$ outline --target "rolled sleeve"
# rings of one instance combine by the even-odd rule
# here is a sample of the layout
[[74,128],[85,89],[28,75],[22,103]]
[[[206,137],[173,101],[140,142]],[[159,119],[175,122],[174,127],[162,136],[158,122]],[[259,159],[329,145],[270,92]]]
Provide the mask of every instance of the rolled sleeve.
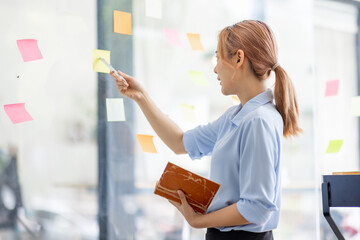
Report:
[[237,208],[240,214],[251,223],[258,225],[264,225],[268,220],[274,211],[279,211],[276,202],[278,192],[277,190],[279,179],[277,172],[280,153],[279,155],[278,147],[280,143],[277,139],[277,133],[275,128],[266,123],[263,119],[259,118],[260,119],[253,119],[245,129],[242,138],[240,149],[239,181],[240,193],[240,199],[237,203]]
[[237,203],[237,208],[239,212],[245,219],[251,223],[258,225],[262,225],[267,222],[270,217],[271,212],[275,211],[279,211],[275,204],[271,204],[267,206],[262,203],[258,201],[251,201],[247,199],[240,199]]
[[183,141],[185,149],[187,152],[191,159],[198,159],[202,157],[198,144],[196,142],[196,129],[191,129],[193,130],[186,131],[183,136]]
[[191,130],[185,132],[183,136],[183,140],[184,146],[189,156],[193,159],[198,159],[211,154],[217,138],[217,129],[218,127],[216,122],[214,122],[206,125],[202,125],[195,128]]

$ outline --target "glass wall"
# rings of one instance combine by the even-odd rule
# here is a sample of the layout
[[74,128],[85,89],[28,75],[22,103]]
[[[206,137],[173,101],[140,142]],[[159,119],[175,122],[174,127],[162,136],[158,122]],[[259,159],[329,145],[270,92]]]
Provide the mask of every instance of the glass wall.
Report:
[[[36,0],[30,2],[16,0],[0,2],[0,25],[3,32],[0,44],[4,57],[1,58],[0,101],[3,109],[6,104],[23,103],[34,120],[14,125],[3,110],[0,115],[0,239],[85,239],[99,239],[182,240],[204,239],[205,229],[192,229],[176,209],[164,199],[153,193],[155,185],[169,161],[205,177],[209,177],[210,157],[193,161],[186,155],[175,155],[156,135],[137,105],[125,97],[126,122],[106,122],[105,109],[97,108],[109,97],[121,98],[109,75],[92,71],[92,50],[98,48],[102,38],[112,52],[111,61],[114,66],[130,72],[147,90],[160,109],[178,124],[184,131],[216,119],[229,107],[240,102],[232,97],[222,95],[214,70],[218,32],[224,27],[245,19],[258,19],[267,22],[274,31],[279,46],[279,61],[294,82],[300,107],[300,124],[304,131],[299,137],[284,141],[282,164],[282,210],[279,226],[274,232],[275,239],[283,240],[312,239],[336,239],[322,215],[320,188],[322,175],[334,172],[359,170],[358,118],[351,115],[351,98],[358,95],[356,45],[358,9],[353,5],[331,1],[297,0],[230,0],[226,1],[204,0],[139,0],[114,2],[108,1],[54,1]],[[334,217],[347,239],[360,239],[360,212],[356,209],[333,210]],[[112,10],[125,11],[132,9],[132,37],[112,32]],[[24,62],[17,46],[19,39],[36,39],[44,59]],[[142,152],[135,134],[152,134],[157,154]],[[192,51],[186,33],[198,33],[205,51]],[[330,97],[325,94],[327,82],[339,79],[338,93]],[[331,140],[344,140],[340,152],[328,154],[326,150]],[[194,72],[203,74],[202,80],[193,80]],[[97,209],[99,202],[108,206],[105,211]],[[101,223],[107,226],[102,235],[98,233]],[[99,138],[104,120],[104,142]],[[268,86],[273,88],[274,76],[268,80]],[[106,152],[103,159],[99,158],[103,147]],[[99,10],[107,12],[100,19]],[[98,174],[103,181],[98,183]]]
[[[323,175],[328,175],[334,172],[341,172],[359,170],[359,136],[358,117],[354,116],[352,109],[352,99],[359,95],[358,88],[358,63],[356,58],[357,52],[359,47],[356,42],[358,31],[358,9],[354,6],[326,1],[320,1],[315,4],[314,37],[316,74],[316,86],[317,92],[315,101],[316,105],[316,115],[314,120],[316,145],[316,161],[318,165],[317,173],[319,178]],[[344,235],[345,239],[360,239],[360,212],[358,208],[334,208],[331,210],[334,219]],[[321,239],[330,239],[334,236],[327,223],[322,216],[320,216],[321,222]],[[343,140],[341,148],[339,152],[330,154],[325,153],[331,140]],[[338,81],[338,94],[325,96],[326,88],[329,82]]]
[[[0,1],[1,57],[0,99],[1,105],[0,123],[1,183],[0,238],[5,239],[34,239],[97,239],[98,234],[97,215],[97,155],[96,124],[97,120],[96,93],[97,79],[92,70],[92,49],[96,49],[96,1],[44,1],[40,0],[30,1]],[[13,125],[3,108],[5,104],[25,103],[25,107],[34,120]],[[38,60],[24,62],[17,45],[17,39],[35,39],[43,58]],[[13,203],[11,191],[15,192],[16,208]]]

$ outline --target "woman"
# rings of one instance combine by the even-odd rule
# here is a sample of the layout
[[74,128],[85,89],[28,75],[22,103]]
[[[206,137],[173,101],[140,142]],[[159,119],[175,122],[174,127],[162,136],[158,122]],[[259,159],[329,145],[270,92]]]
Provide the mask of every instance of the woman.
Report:
[[[280,204],[280,161],[282,136],[288,137],[297,135],[301,130],[298,125],[298,107],[294,89],[291,81],[284,70],[277,62],[277,45],[271,29],[264,22],[252,20],[246,20],[223,29],[219,34],[217,50],[217,64],[214,69],[221,86],[221,90],[224,95],[237,95],[240,100],[241,104],[230,108],[216,120],[206,125],[197,127],[184,133],[179,127],[159,110],[144,89],[131,77],[123,73],[119,72],[128,82],[129,86],[125,86],[121,80],[112,73],[120,93],[136,101],[155,131],[165,144],[177,154],[187,153],[193,159],[208,155],[212,155],[210,179],[222,185],[208,210],[207,214],[201,215],[195,212],[188,203],[183,192],[178,192],[182,203],[171,202],[182,214],[191,226],[197,228],[207,228],[206,240],[223,239],[273,239],[272,230],[276,228],[279,220]],[[275,72],[276,79],[273,95],[272,90],[266,88],[265,80],[270,77],[271,71]],[[272,103],[274,97],[276,104]]]

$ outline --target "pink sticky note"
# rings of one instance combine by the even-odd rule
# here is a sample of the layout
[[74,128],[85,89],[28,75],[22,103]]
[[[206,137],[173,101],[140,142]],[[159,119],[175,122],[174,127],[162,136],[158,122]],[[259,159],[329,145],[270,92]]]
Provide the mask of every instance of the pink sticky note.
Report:
[[26,111],[25,107],[25,103],[19,103],[15,104],[12,104],[4,105],[4,109],[7,114],[14,125],[15,124],[23,122],[28,121],[34,120],[33,119],[30,114]]
[[169,43],[175,46],[182,46],[182,43],[179,37],[178,31],[171,29],[164,28],[163,31]]
[[330,96],[337,95],[339,86],[339,79],[337,79],[335,80],[327,81],[326,83],[326,87],[325,96]]
[[36,60],[43,59],[43,57],[38,47],[36,39],[24,39],[20,40],[17,40],[17,45],[24,61],[24,62]]

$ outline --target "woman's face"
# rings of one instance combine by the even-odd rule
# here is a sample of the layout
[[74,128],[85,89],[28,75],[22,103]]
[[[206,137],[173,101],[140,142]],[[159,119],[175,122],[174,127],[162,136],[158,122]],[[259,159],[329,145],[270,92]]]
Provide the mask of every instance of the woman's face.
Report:
[[216,52],[217,63],[213,71],[217,74],[217,78],[220,82],[221,88],[222,86],[221,90],[224,95],[231,95],[235,93],[235,87],[233,79],[234,78],[235,70],[235,66],[232,66],[232,58],[231,60],[226,62],[226,61],[219,57],[218,52]]

